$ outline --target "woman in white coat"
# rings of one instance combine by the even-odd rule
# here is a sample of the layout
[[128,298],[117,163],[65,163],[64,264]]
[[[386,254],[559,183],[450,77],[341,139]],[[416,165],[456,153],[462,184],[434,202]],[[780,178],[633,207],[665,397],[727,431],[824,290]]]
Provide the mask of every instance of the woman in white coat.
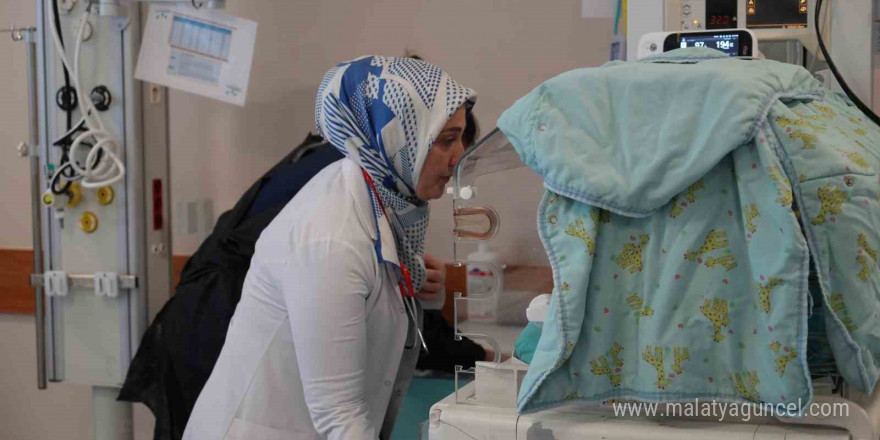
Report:
[[416,297],[436,295],[443,285],[441,264],[423,256],[424,235],[428,222],[427,201],[441,196],[464,149],[462,142],[466,113],[475,101],[475,92],[457,83],[438,67],[410,58],[368,56],[344,63],[328,71],[321,84],[316,103],[316,124],[320,133],[347,157],[327,167],[307,184],[261,234],[219,359],[196,403],[184,433],[184,440],[258,439],[263,440],[299,439],[370,440],[389,438],[398,407],[410,380],[422,341],[418,329],[419,308]]

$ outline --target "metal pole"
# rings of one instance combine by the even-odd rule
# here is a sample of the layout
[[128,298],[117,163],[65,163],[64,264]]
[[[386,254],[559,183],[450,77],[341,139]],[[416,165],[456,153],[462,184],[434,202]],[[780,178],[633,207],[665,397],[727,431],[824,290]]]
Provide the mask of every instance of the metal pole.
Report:
[[[28,155],[30,155],[32,232],[33,260],[33,274],[43,274],[42,255],[42,232],[41,221],[42,207],[40,201],[40,171],[38,124],[37,60],[35,34],[35,28],[19,30],[18,36],[13,32],[13,38],[25,42],[27,46],[27,66],[29,109],[29,128]],[[37,369],[38,388],[43,390],[47,388],[46,365],[46,342],[43,287],[34,284],[36,341]]]

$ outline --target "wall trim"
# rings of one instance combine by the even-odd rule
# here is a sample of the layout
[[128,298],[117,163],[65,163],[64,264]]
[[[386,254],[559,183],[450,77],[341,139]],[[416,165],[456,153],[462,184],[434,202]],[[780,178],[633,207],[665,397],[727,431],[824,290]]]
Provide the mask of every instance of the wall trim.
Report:
[[[34,314],[35,310],[34,292],[28,281],[33,268],[33,251],[29,249],[8,249],[0,248],[0,313],[9,314]],[[173,271],[173,285],[175,289],[180,279],[180,274],[190,255],[174,255],[172,259]]]

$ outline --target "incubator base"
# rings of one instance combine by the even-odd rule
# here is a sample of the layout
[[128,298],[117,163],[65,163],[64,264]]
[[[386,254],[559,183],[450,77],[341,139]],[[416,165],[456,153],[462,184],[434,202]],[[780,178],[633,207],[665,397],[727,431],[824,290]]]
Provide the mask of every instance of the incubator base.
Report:
[[[847,404],[849,416],[807,416],[801,419],[779,418],[767,416],[743,418],[727,414],[722,418],[716,415],[710,417],[665,415],[665,404],[659,404],[655,416],[617,416],[611,404],[595,404],[575,403],[526,415],[519,415],[509,398],[511,393],[498,389],[498,398],[485,395],[487,385],[480,382],[489,381],[496,387],[502,375],[500,371],[493,375],[475,374],[474,380],[431,407],[428,432],[430,440],[511,439],[543,440],[595,439],[612,440],[685,440],[689,439],[738,440],[801,439],[820,440],[872,440],[880,438],[880,390],[876,390],[871,397],[854,391],[847,400],[827,393],[828,387],[817,381],[815,403],[820,404],[836,405]],[[515,378],[519,366],[501,364],[496,368],[512,370]],[[517,381],[509,381],[513,388]]]

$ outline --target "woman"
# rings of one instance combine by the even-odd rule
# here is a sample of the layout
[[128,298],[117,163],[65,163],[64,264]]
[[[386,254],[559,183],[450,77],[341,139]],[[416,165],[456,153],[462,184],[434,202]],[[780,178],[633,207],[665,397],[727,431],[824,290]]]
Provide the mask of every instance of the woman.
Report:
[[464,149],[462,142],[466,115],[476,96],[433,65],[415,59],[370,56],[343,63],[327,72],[321,84],[316,104],[316,124],[320,133],[347,156],[326,168],[308,183],[261,234],[221,355],[193,410],[184,435],[185,440],[256,439],[340,439],[351,440],[389,438],[397,408],[409,382],[422,343],[417,322],[421,311],[413,297],[432,299],[442,288],[442,263],[423,256],[424,233],[428,222],[427,201],[441,196]]

